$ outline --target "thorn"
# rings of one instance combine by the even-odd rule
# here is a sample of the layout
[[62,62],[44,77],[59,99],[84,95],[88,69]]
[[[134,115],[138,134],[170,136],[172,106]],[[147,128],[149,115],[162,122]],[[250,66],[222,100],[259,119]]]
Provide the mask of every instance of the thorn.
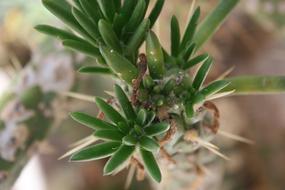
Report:
[[69,97],[81,100],[90,102],[94,103],[95,101],[93,96],[83,94],[72,92],[62,92],[61,95],[68,97]]
[[248,144],[254,145],[255,143],[255,142],[249,139],[242,137],[238,135],[232,134],[231,133],[219,130],[218,133],[220,135],[234,140]]
[[235,90],[231,90],[231,91],[224,92],[215,94],[208,97],[205,99],[208,101],[220,98],[224,97],[229,96],[235,92]]
[[97,141],[98,141],[98,139],[94,137],[88,141],[84,142],[83,144],[79,145],[76,147],[70,150],[62,156],[59,158],[57,159],[60,160],[61,160],[69,156],[82,149]]
[[230,158],[220,152],[215,149],[205,146],[204,147],[210,151],[218,156],[219,156],[224,159],[228,161],[230,160]]
[[194,8],[196,4],[196,0],[193,0],[191,3],[188,13],[187,18],[188,19],[186,23],[190,23],[189,22],[194,12]]
[[131,164],[127,177],[125,185],[124,189],[125,187],[125,190],[129,189],[134,176],[136,167],[135,166],[134,164]]
[[79,145],[84,143],[88,141],[92,138],[93,138],[93,135],[89,135],[91,136],[88,136],[80,140],[75,142],[68,146],[72,148],[73,147],[79,146]]
[[216,79],[213,81],[220,80],[221,80],[228,76],[235,68],[235,66],[233,66],[228,69],[223,73]]

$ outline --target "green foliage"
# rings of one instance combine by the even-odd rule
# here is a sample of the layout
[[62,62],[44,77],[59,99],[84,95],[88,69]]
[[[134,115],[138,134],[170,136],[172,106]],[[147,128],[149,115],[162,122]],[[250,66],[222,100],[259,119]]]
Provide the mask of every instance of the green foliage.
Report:
[[[116,85],[115,88],[115,93],[121,108],[124,112],[125,116],[122,116],[116,109],[100,98],[96,98],[96,104],[103,112],[110,122],[98,119],[83,113],[76,112],[71,114],[72,118],[84,125],[95,130],[93,135],[97,138],[107,142],[105,142],[91,146],[76,153],[71,157],[71,161],[80,161],[95,160],[107,157],[111,157],[104,167],[104,175],[109,175],[121,168],[134,153],[137,148],[141,150],[142,156],[147,166],[146,167],[149,173],[155,181],[160,181],[159,173],[160,173],[154,157],[160,147],[155,137],[155,136],[163,134],[169,129],[169,124],[155,121],[155,114],[142,108],[136,111],[134,109],[126,94],[120,86]],[[146,154],[151,158],[144,158]],[[156,168],[149,167],[152,165],[156,167]],[[105,149],[109,148],[109,150]]]
[[[161,182],[161,173],[156,161],[156,153],[160,149],[159,140],[169,131],[169,119],[161,119],[158,113],[161,107],[165,109],[169,117],[175,116],[181,121],[180,130],[186,130],[187,121],[192,120],[196,113],[194,106],[202,103],[217,93],[227,91],[236,90],[236,93],[275,92],[284,91],[284,77],[245,77],[211,81],[205,85],[205,80],[214,61],[207,53],[195,54],[201,47],[214,33],[239,0],[221,0],[217,7],[199,24],[200,8],[196,8],[187,25],[183,34],[181,32],[177,18],[173,16],[170,25],[171,30],[170,39],[170,52],[163,48],[158,37],[151,29],[158,18],[164,4],[164,0],[157,0],[149,15],[146,14],[149,7],[149,0],[74,0],[75,7],[63,0],[59,2],[55,0],[42,0],[45,7],[67,25],[73,31],[68,31],[41,24],[35,28],[39,31],[58,38],[63,41],[63,45],[67,47],[95,58],[103,66],[87,66],[80,68],[78,72],[96,74],[110,74],[118,79],[124,87],[125,92],[119,85],[115,85],[115,103],[119,103],[119,106],[113,106],[101,98],[96,97],[96,104],[106,117],[105,120],[96,118],[83,113],[77,112],[71,114],[72,118],[82,124],[94,130],[93,135],[100,140],[100,143],[80,150],[71,157],[71,161],[87,161],[110,157],[104,168],[104,174],[109,175],[117,172],[128,165],[128,159],[139,154],[148,173],[157,182]],[[197,73],[193,77],[188,71],[199,65]],[[144,53],[140,55],[140,48],[145,41],[146,48]]]

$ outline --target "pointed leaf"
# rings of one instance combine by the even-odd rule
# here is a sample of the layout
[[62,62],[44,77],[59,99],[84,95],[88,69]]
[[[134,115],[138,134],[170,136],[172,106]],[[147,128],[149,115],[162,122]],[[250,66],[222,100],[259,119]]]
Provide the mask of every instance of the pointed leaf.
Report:
[[163,123],[158,123],[150,126],[146,128],[145,129],[145,133],[149,136],[156,136],[164,133],[169,130],[170,126],[168,123],[162,122]]
[[102,99],[98,97],[97,96],[95,100],[97,105],[102,111],[112,122],[117,123],[121,122],[125,122],[125,120],[119,112],[117,111],[111,106]]
[[56,16],[66,24],[81,35],[85,38],[91,41],[94,41],[80,25],[77,21],[73,16],[71,12],[71,6],[67,3],[65,3],[65,7],[60,6],[59,3],[53,0],[42,0],[43,5],[52,13]]
[[210,84],[201,90],[200,93],[202,94],[206,97],[214,94],[220,91],[230,84],[230,82],[229,81],[221,80],[219,81],[215,81]]
[[145,0],[138,0],[138,2],[128,22],[125,27],[124,31],[126,35],[127,39],[128,39],[129,34],[135,31],[135,30],[139,25],[142,21],[144,17],[146,8],[146,4]]
[[194,36],[197,25],[198,20],[200,16],[200,7],[198,7],[193,14],[193,15],[190,20],[188,24],[182,40],[180,48],[182,50],[186,48],[189,43],[191,43],[192,40]]
[[78,71],[81,73],[96,74],[113,74],[111,70],[108,68],[93,66],[85,66],[81,67]]
[[160,14],[162,10],[165,0],[157,0],[155,6],[154,4],[154,8],[151,11],[150,15],[149,16],[150,24],[150,28],[152,28]]
[[171,23],[171,55],[175,57],[176,56],[179,54],[180,40],[180,29],[178,21],[176,16],[172,16]]
[[78,152],[71,156],[70,161],[75,162],[92,161],[97,160],[108,157],[113,154],[117,150],[120,145],[120,143],[114,142],[105,142],[107,143],[102,143],[91,146],[79,151],[80,152]]
[[111,25],[107,22],[105,20],[101,19],[99,22],[98,27],[99,25],[99,31],[103,39],[107,46],[108,46],[118,52],[121,52],[121,48],[119,39],[117,38],[116,34],[113,29]]
[[132,146],[121,145],[121,146],[108,161],[105,166],[104,169],[104,175],[108,175],[112,174],[115,170],[119,168],[130,158],[135,150],[135,148],[136,147]]
[[184,60],[187,61],[189,61],[187,60],[191,57],[195,50],[196,46],[194,43],[189,43],[189,45],[184,49],[186,50],[183,50],[181,54]]
[[102,17],[102,16],[101,12],[97,3],[97,1],[93,0],[80,0],[80,4],[81,2],[82,7],[87,14],[92,20],[96,25],[98,22]]
[[162,48],[158,39],[155,34],[151,31],[150,31],[147,37],[146,42],[146,53],[149,71],[152,78],[157,79],[158,79],[162,78],[165,72],[164,59]]
[[103,140],[110,141],[121,142],[124,136],[119,130],[97,130],[99,131],[95,131],[93,135],[98,138]]
[[231,83],[225,88],[221,91],[224,92],[234,90],[235,90],[234,95],[247,95],[268,94],[273,94],[284,93],[285,91],[285,76],[238,76],[240,77],[236,77],[225,79],[227,81]]
[[160,147],[158,143],[156,141],[149,137],[143,136],[139,141],[140,147],[148,151],[155,152],[157,152],[158,151]]
[[142,126],[145,124],[147,116],[147,113],[145,109],[140,109],[137,115],[137,123]]
[[207,16],[198,27],[193,39],[194,43],[196,43],[197,47],[197,50],[201,48],[201,47],[216,31],[223,22],[228,15],[230,13],[240,0],[221,0],[211,13],[207,15]]
[[192,118],[194,116],[194,112],[193,103],[189,101],[185,103],[184,106],[186,114],[186,115],[188,118]]
[[38,25],[34,28],[38,31],[45,34],[56,37],[60,38],[62,40],[72,40],[79,41],[87,43],[89,43],[79,37],[69,32],[52,26],[46,25]]
[[97,43],[97,41],[100,41],[101,36],[100,36],[98,28],[98,26],[91,21],[88,16],[87,16],[81,12],[77,9],[73,7],[72,9],[72,13],[78,22],[94,40],[94,43]]
[[64,46],[73,50],[78,51],[87,55],[91,57],[98,58],[100,55],[99,49],[88,43],[84,43],[80,41],[70,40],[64,40],[63,43]]
[[138,50],[142,44],[145,38],[147,32],[149,28],[150,23],[149,20],[144,20],[139,26],[128,42],[125,50],[127,53],[129,55],[136,50]]
[[158,165],[152,153],[148,151],[146,151],[142,149],[140,149],[140,151],[144,165],[145,166],[148,173],[152,178],[153,179],[157,182],[161,182],[161,173]]
[[112,130],[113,129],[117,129],[113,125],[109,123],[99,119],[91,116],[87,114],[80,112],[74,112],[70,114],[70,115],[74,120],[92,129],[96,130],[103,129],[108,130],[108,129]]
[[97,0],[99,6],[101,10],[101,11],[106,19],[111,22],[111,20],[112,22],[116,11],[116,9],[114,3],[112,0]]
[[154,120],[156,116],[156,113],[153,111],[148,111],[147,118],[147,120],[145,126],[149,126]]
[[213,63],[213,62],[212,58],[208,58],[202,65],[199,69],[194,79],[193,84],[193,88],[197,90],[199,90],[203,83],[205,79],[206,78],[211,66]]
[[115,85],[115,93],[118,100],[125,114],[126,118],[130,120],[134,120],[136,117],[135,111],[134,110],[127,96],[121,87],[117,85]]
[[128,135],[124,137],[123,140],[123,144],[124,144],[128,146],[135,146],[137,142],[137,139],[131,135]]
[[183,64],[183,69],[186,70],[206,60],[209,56],[206,52],[205,54],[199,55],[193,58],[187,62],[186,62],[184,66]]
[[100,49],[100,51],[107,63],[113,71],[115,73],[122,79],[130,84],[131,84],[133,79],[137,78],[138,74],[138,71],[136,67],[128,60],[115,51],[110,48],[105,47],[101,46]]

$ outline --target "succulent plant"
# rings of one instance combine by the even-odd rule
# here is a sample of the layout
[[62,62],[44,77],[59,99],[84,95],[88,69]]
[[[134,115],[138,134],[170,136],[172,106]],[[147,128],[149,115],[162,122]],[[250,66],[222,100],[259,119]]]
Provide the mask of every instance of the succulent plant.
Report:
[[161,174],[155,159],[154,154],[158,153],[160,146],[156,137],[166,132],[169,128],[169,124],[165,122],[155,122],[155,113],[151,111],[148,111],[143,108],[135,110],[128,99],[126,95],[120,86],[116,85],[115,90],[116,96],[124,113],[124,116],[106,102],[100,98],[96,98],[96,103],[110,121],[108,122],[101,120],[83,113],[77,112],[71,114],[72,118],[96,131],[92,134],[97,138],[104,141],[100,143],[82,150],[76,153],[71,157],[71,161],[78,161],[95,160],[111,156],[110,160],[105,164],[104,173],[106,175],[112,174],[122,167],[131,156],[135,154],[136,148],[140,153],[143,161],[147,170],[153,179],[160,182],[161,178]]
[[[150,0],[74,0],[72,4],[66,1],[42,0],[45,7],[66,24],[71,31],[61,29],[46,25],[40,25],[36,27],[37,30],[46,34],[57,37],[62,41],[64,46],[83,53],[96,59],[99,65],[86,66],[79,69],[81,73],[107,74],[116,79],[114,105],[98,97],[95,102],[100,110],[106,115],[106,119],[93,117],[83,113],[78,112],[70,114],[75,120],[95,130],[92,137],[99,139],[99,143],[78,151],[71,156],[71,161],[87,161],[110,157],[104,168],[105,175],[116,173],[129,163],[130,158],[137,157],[137,150],[149,175],[157,182],[161,182],[161,174],[157,162],[159,158],[156,151],[161,150],[169,157],[177,155],[183,158],[197,153],[197,144],[202,143],[219,156],[216,146],[208,143],[218,131],[218,121],[219,115],[215,105],[206,101],[214,98],[222,97],[231,93],[255,93],[261,91],[278,92],[284,90],[284,77],[243,77],[222,79],[204,83],[214,61],[207,53],[197,54],[202,46],[214,33],[229,13],[237,4],[239,0],[222,0],[212,12],[200,23],[200,7],[196,8],[191,17],[182,36],[176,16],[172,17],[170,25],[171,30],[170,39],[171,44],[169,53],[161,44],[159,38],[152,29],[163,7],[164,0],[157,0],[154,6],[147,15]],[[198,65],[198,71],[193,75],[188,72]],[[144,41],[146,44],[144,52],[140,49]],[[206,108],[205,113],[198,108]],[[190,170],[187,165],[184,170]],[[209,114],[212,110],[215,114]],[[211,128],[210,132],[204,132]],[[182,166],[176,167],[182,170]],[[115,105],[119,101],[119,106]]]

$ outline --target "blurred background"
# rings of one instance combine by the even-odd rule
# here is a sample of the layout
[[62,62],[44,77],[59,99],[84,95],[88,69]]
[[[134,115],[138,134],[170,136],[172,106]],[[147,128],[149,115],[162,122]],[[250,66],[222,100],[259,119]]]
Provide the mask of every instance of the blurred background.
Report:
[[[254,140],[256,144],[252,146],[242,144],[219,137],[217,140],[224,153],[230,157],[231,161],[225,162],[226,172],[222,186],[222,190],[281,190],[285,189],[285,104],[285,95],[259,95],[253,96],[231,97],[216,101],[221,113],[221,127],[227,130]],[[285,0],[242,0],[239,5],[209,43],[204,47],[203,51],[207,51],[215,58],[216,64],[209,77],[214,78],[232,67],[231,76],[242,75],[285,75]],[[60,190],[64,189],[73,190],[117,190],[124,189],[126,171],[114,177],[102,177],[103,161],[99,161],[87,163],[70,163],[66,160],[57,159],[68,150],[70,144],[87,136],[89,131],[68,118],[68,113],[77,110],[86,110],[90,113],[96,114],[96,106],[86,102],[65,97],[60,107],[60,122],[52,128],[45,142],[41,144],[40,149],[25,168],[12,190]],[[32,63],[39,64],[48,64],[55,61],[68,62],[73,65],[74,70],[80,65],[89,63],[95,60],[63,49],[58,41],[37,32],[32,28],[37,24],[46,24],[62,26],[60,22],[43,7],[40,0],[0,0],[0,97],[12,84],[14,79],[26,65]],[[169,34],[169,22],[172,15],[177,15],[183,27],[187,23],[191,0],[177,0],[173,1],[167,0],[159,22],[155,29],[159,34],[162,43],[168,48]],[[82,76],[75,72],[74,76],[79,82],[72,89],[90,95],[106,95],[104,91],[112,90],[112,82],[103,77]],[[209,12],[217,2],[216,0],[196,0],[196,4],[201,6],[203,14]],[[152,189],[147,180],[140,182],[133,182],[130,189]]]

